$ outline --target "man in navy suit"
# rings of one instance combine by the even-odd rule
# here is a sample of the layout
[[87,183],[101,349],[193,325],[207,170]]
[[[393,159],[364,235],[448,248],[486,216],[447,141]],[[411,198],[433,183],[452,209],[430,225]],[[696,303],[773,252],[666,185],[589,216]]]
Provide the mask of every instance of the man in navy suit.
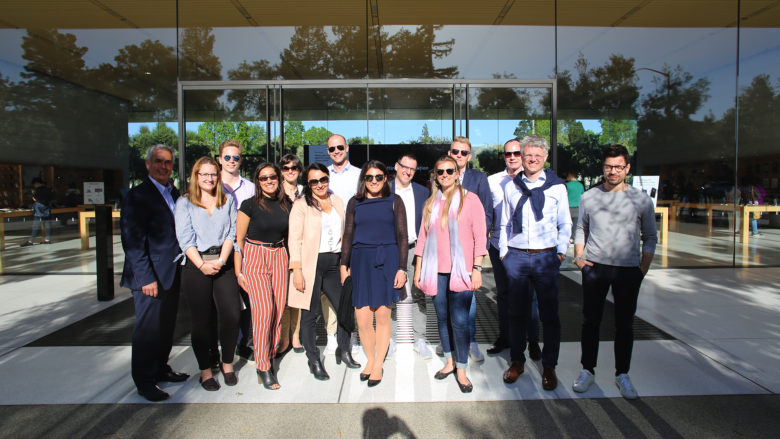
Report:
[[[476,194],[480,200],[485,211],[486,223],[486,229],[489,233],[492,227],[492,218],[493,214],[492,201],[492,196],[486,174],[480,171],[468,168],[468,164],[472,157],[470,140],[466,137],[459,136],[454,138],[448,153],[456,162],[460,173],[460,182],[464,189]],[[469,353],[471,360],[479,362],[484,361],[484,357],[479,350],[476,340],[476,295],[473,295],[469,313],[470,345]]]
[[171,351],[179,298],[179,269],[174,260],[180,252],[175,232],[173,209],[179,192],[170,182],[174,161],[174,150],[166,145],[155,145],[150,148],[145,164],[150,177],[128,192],[122,203],[121,228],[122,245],[125,253],[125,262],[120,285],[131,289],[133,295],[136,319],[132,340],[132,376],[139,394],[150,401],[160,401],[168,398],[169,394],[158,387],[156,383],[165,381],[176,382],[185,381],[190,375],[173,371],[168,364],[168,357]]
[[[407,216],[407,225],[409,244],[409,253],[407,271],[407,279],[412,279],[414,274],[414,250],[422,219],[424,203],[431,193],[428,189],[412,181],[417,167],[417,159],[412,153],[406,153],[395,163],[396,177],[391,182],[391,191],[402,198]],[[423,359],[429,359],[433,356],[426,342],[425,334],[427,324],[426,317],[427,304],[425,295],[408,280],[405,285],[405,296],[401,300],[413,302],[412,311],[414,342],[414,348]],[[393,337],[395,337],[397,320],[393,319]]]

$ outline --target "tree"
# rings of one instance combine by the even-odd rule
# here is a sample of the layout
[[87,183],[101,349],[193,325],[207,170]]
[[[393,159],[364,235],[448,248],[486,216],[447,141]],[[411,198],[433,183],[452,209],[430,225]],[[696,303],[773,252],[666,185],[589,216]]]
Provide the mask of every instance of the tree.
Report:
[[284,146],[292,153],[298,155],[302,150],[304,143],[305,145],[304,134],[304,124],[300,121],[290,121],[285,123],[284,136]]
[[304,136],[304,144],[309,145],[327,145],[327,139],[334,134],[329,130],[324,127],[311,127],[305,131]]
[[244,153],[249,154],[265,154],[267,138],[265,128],[258,124],[252,124],[245,122],[221,121],[223,122],[203,122],[198,128],[198,134],[209,147],[212,154],[216,154],[221,143],[227,140],[233,139],[237,140],[242,144]]
[[626,147],[632,156],[636,149],[637,120],[613,120],[605,119],[600,121],[602,132],[599,139],[600,144],[605,145],[620,144]]
[[[210,27],[188,27],[184,29],[179,48],[179,75],[186,80],[222,80],[221,70],[222,66],[218,58],[213,52],[215,38]],[[215,91],[199,91],[188,94],[185,102],[186,110],[215,110],[219,105],[217,99],[224,93],[220,90]]]
[[503,145],[493,145],[491,146],[483,147],[476,155],[477,160],[482,170],[489,175],[499,172],[506,168],[506,164],[503,155]]

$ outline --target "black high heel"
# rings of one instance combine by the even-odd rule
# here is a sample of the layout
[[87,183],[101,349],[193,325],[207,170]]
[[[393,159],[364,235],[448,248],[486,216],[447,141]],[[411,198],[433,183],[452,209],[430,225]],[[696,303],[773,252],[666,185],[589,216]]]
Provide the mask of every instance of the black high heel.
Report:
[[325,370],[322,364],[321,360],[318,359],[313,361],[311,359],[308,363],[311,372],[315,378],[322,381],[329,380],[329,376]]
[[336,363],[338,366],[343,361],[347,367],[353,369],[360,368],[362,364],[355,362],[349,351],[342,351],[341,348],[337,348],[335,353]]
[[[374,387],[381,383],[382,379],[381,377],[380,379],[376,380],[368,379],[367,384],[368,387]],[[382,370],[382,376],[384,373],[382,368]]]
[[258,383],[263,385],[266,389],[271,390],[278,390],[279,387],[275,388],[271,387],[274,385],[279,385],[279,384],[272,370],[263,371],[261,370],[257,370],[258,379]]

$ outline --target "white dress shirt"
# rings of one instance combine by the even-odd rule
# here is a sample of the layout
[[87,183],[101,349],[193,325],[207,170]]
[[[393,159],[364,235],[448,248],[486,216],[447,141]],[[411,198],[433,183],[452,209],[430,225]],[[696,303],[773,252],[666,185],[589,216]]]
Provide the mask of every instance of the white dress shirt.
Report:
[[396,181],[395,188],[395,194],[401,197],[404,204],[407,222],[408,238],[410,244],[416,242],[417,236],[416,231],[415,218],[416,218],[414,194],[412,186],[410,183],[406,188],[402,188]]
[[499,248],[499,231],[501,216],[501,208],[504,198],[504,193],[506,184],[512,181],[512,177],[508,176],[506,169],[488,177],[488,181],[491,192],[493,204],[492,206],[494,210],[493,215],[493,223],[490,235],[490,245],[497,249]]
[[346,166],[340,173],[336,171],[333,164],[328,166],[330,183],[329,181],[329,190],[341,198],[345,206],[346,206],[351,198],[356,194],[359,181],[360,172],[361,172],[360,168],[355,167],[348,163]]
[[[543,212],[544,217],[540,221],[536,221],[529,198],[522,208],[522,232],[518,233],[513,230],[512,225],[514,213],[522,194],[519,188],[513,182],[505,185],[500,226],[499,247],[500,257],[506,255],[509,247],[525,249],[542,249],[556,247],[559,254],[566,254],[572,229],[572,221],[569,211],[567,190],[564,184],[555,185],[544,191],[545,201]],[[522,173],[522,178],[529,190],[540,187],[545,183],[546,177],[545,173],[541,173],[537,180],[532,182]]]

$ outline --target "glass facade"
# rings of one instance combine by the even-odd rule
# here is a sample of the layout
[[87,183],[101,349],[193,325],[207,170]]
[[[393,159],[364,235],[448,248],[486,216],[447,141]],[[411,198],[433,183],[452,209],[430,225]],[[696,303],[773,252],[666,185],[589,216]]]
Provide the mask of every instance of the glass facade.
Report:
[[[120,207],[122,193],[146,175],[144,156],[154,143],[182,144],[184,172],[198,156],[216,154],[217,145],[227,138],[238,138],[245,146],[247,174],[255,163],[292,151],[302,156],[332,133],[344,134],[357,151],[390,156],[398,147],[430,151],[447,144],[453,135],[469,135],[475,147],[476,165],[490,174],[501,168],[498,146],[513,136],[537,133],[555,141],[552,165],[560,175],[571,173],[587,185],[596,184],[601,173],[599,148],[612,143],[625,144],[633,154],[631,173],[657,199],[659,227],[667,220],[655,265],[668,267],[763,266],[780,264],[780,215],[777,211],[780,123],[780,7],[770,0],[666,1],[458,1],[445,4],[432,1],[299,1],[275,3],[257,1],[119,0],[61,2],[8,0],[0,4],[0,204],[3,242],[0,273],[95,272],[94,249],[82,239],[90,205],[97,201]],[[55,207],[51,220],[52,246],[19,247],[31,236],[32,180],[41,177],[55,192]],[[444,82],[401,87],[391,82],[404,79]],[[115,270],[120,272],[122,252],[116,235]],[[528,87],[532,81],[551,85]]]

